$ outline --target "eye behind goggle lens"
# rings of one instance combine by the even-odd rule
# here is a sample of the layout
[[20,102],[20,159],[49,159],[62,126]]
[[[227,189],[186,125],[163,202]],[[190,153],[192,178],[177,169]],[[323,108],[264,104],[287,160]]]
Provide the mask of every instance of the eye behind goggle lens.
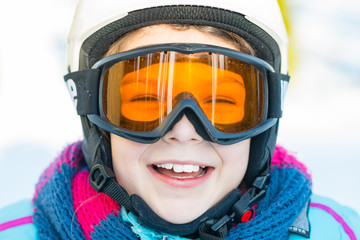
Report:
[[240,133],[256,127],[264,120],[265,96],[265,80],[264,73],[252,64],[227,56],[215,53],[210,54],[206,53],[185,54],[172,51],[151,53],[117,62],[109,67],[104,75],[102,98],[102,106],[105,117],[110,123],[122,129],[138,132],[149,132],[159,127],[164,120],[181,100],[190,99],[194,101],[216,129],[223,133]]

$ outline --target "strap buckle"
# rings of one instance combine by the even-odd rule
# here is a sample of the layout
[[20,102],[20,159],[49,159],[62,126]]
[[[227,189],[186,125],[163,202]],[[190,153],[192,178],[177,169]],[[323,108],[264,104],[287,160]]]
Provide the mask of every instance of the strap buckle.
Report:
[[249,206],[250,204],[252,206],[258,202],[265,196],[267,187],[268,187],[270,180],[270,174],[268,174],[259,176],[254,180],[253,185],[256,189],[256,191],[255,189],[256,194],[250,198],[249,202]]
[[[232,223],[234,220],[235,219],[231,216],[226,215],[224,216],[214,224],[211,226],[211,230],[219,234],[220,236],[225,234],[226,237],[227,233],[227,229],[228,225]],[[226,233],[224,230],[224,226],[226,226]]]
[[270,174],[265,174],[267,175],[263,175],[256,177],[256,178],[253,183],[253,186],[257,188],[258,189],[262,190],[266,189],[269,183],[270,179]]
[[101,192],[103,188],[107,183],[110,179],[114,178],[115,176],[112,170],[109,168],[101,164],[95,164],[91,169],[89,175],[89,182],[92,187],[98,192]]
[[230,215],[232,216],[225,215],[220,219],[219,220],[211,219],[206,220],[202,222],[199,228],[200,238],[200,239],[213,240],[218,240],[223,239],[227,236],[228,232],[228,227],[229,229],[230,224],[234,222],[234,218],[235,214]]

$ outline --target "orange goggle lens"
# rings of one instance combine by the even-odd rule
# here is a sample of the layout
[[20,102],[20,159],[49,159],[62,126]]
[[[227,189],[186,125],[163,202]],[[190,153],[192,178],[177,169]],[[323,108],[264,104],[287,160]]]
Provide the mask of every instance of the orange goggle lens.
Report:
[[220,54],[203,52],[191,54],[187,54],[171,51],[164,51],[144,55],[121,61],[110,66],[104,76],[102,107],[106,119],[115,126],[128,130],[140,132],[148,132],[157,128],[182,99],[190,99],[194,101],[216,129],[224,133],[239,133],[250,129],[260,124],[264,117],[264,79],[263,72],[253,65],[231,57]]

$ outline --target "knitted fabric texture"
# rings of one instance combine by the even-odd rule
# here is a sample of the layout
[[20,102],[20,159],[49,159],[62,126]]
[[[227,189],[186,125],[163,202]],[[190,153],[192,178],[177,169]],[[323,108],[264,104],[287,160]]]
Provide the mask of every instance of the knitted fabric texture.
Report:
[[[120,219],[112,219],[112,217],[116,218],[120,208],[118,204],[104,194],[98,194],[88,183],[88,171],[81,171],[85,167],[85,163],[81,149],[81,142],[77,142],[67,147],[60,155],[45,171],[41,176],[37,185],[33,201],[35,207],[33,217],[38,230],[39,239],[74,239],[79,240],[91,239],[90,232],[94,233],[94,226],[100,227],[103,226],[103,230],[98,231],[92,239],[114,239],[114,236],[108,231],[114,231],[114,227],[123,235],[118,239],[139,239],[132,232],[129,225]],[[83,205],[91,206],[92,207],[82,208]],[[119,225],[112,225],[112,221]],[[107,227],[108,223],[112,227]],[[82,180],[83,185],[79,184]],[[103,224],[99,223],[104,220]],[[101,234],[104,230],[105,234]]]
[[[131,225],[122,219],[119,205],[105,194],[96,192],[88,183],[88,172],[81,149],[81,141],[67,147],[62,153],[48,168],[42,175],[39,182],[36,186],[36,190],[33,201],[35,206],[34,221],[38,229],[40,239],[139,239],[131,229]],[[272,162],[270,184],[266,195],[257,207],[256,217],[247,223],[238,225],[231,229],[227,239],[289,239],[288,229],[309,200],[311,193],[311,178],[307,171],[305,166],[300,163],[284,149],[280,147],[276,147]]]
[[284,148],[277,146],[272,159],[271,174],[270,182],[266,195],[259,204],[256,213],[256,217],[251,221],[244,224],[240,224],[230,232],[228,239],[289,239],[289,234],[288,229],[295,220],[299,213],[304,207],[309,200],[311,193],[311,177],[307,172],[306,166],[296,160],[294,156],[288,154]]

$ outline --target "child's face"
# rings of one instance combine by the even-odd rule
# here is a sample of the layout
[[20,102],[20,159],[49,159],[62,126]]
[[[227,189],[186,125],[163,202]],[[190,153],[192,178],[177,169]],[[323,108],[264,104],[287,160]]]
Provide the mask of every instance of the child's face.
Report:
[[[218,202],[232,190],[238,187],[244,176],[248,162],[250,143],[250,139],[231,145],[221,145],[206,141],[197,132],[185,115],[165,136],[155,143],[151,144],[142,144],[111,134],[111,141],[113,161],[113,165],[117,181],[131,194],[137,194],[162,218],[172,223],[186,223],[195,219]],[[124,51],[146,45],[153,44],[180,42],[211,44],[229,48],[236,49],[235,45],[219,37],[193,29],[182,31],[177,30],[165,25],[159,25],[142,29],[129,35],[122,41],[120,50]],[[173,172],[184,165],[194,165],[191,173],[184,172],[178,173]],[[161,164],[169,165],[176,164],[171,170],[154,167]],[[204,172],[202,166],[206,167],[206,173],[202,176]]]

